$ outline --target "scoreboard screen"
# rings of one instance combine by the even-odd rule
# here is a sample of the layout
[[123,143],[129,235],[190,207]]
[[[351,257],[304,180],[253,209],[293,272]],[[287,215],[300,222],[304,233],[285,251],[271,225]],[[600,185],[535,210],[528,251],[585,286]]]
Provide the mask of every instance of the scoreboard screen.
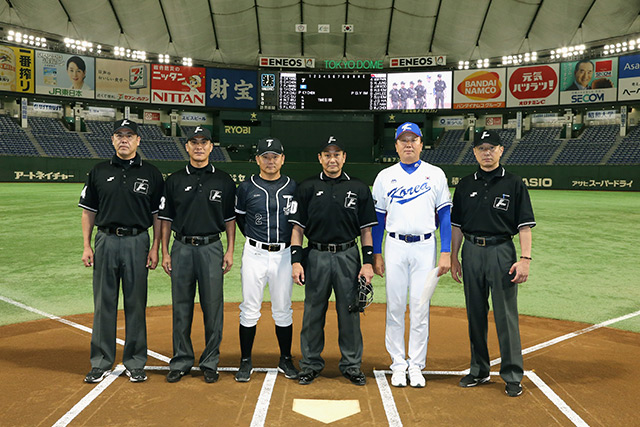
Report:
[[280,73],[279,86],[279,109],[286,110],[372,110],[385,109],[387,93],[385,74],[325,73]]

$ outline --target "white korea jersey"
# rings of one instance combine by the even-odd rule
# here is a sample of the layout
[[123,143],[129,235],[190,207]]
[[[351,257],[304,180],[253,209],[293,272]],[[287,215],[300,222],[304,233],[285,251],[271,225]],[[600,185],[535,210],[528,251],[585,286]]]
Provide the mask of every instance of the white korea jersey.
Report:
[[376,178],[373,187],[373,195],[376,211],[380,213],[386,213],[386,231],[391,232],[415,235],[433,233],[436,228],[435,214],[437,210],[447,205],[451,205],[451,199],[446,176],[440,168],[422,161],[417,165],[417,169],[410,174],[405,171],[399,163],[381,171]]

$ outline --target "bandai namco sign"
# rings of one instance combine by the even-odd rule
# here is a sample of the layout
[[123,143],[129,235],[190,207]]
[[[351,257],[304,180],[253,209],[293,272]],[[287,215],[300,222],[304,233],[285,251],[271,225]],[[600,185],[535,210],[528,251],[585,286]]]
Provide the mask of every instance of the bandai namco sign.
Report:
[[457,87],[458,92],[470,99],[478,101],[484,101],[498,98],[502,93],[502,85],[498,73],[489,71],[478,71],[466,77]]

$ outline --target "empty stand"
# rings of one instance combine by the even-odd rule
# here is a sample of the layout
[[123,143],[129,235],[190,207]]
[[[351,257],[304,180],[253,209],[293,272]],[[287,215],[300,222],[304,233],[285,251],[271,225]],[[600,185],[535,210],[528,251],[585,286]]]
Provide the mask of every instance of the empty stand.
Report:
[[37,150],[23,129],[11,118],[5,115],[0,115],[0,155],[31,156],[38,156],[39,154]]

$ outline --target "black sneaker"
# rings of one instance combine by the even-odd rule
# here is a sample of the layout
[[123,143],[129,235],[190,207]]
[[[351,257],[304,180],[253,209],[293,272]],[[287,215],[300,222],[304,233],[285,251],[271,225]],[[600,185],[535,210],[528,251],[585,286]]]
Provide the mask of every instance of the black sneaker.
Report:
[[98,383],[102,381],[110,372],[110,371],[98,368],[92,368],[90,372],[85,376],[84,381],[84,382],[89,383]]
[[126,371],[126,375],[130,378],[130,382],[143,382],[147,380],[147,376],[144,370],[145,369],[133,369],[131,370],[127,369]]
[[287,379],[297,379],[299,376],[299,371],[295,367],[292,360],[292,356],[281,356],[279,362],[278,371],[284,374]]
[[205,382],[208,383],[213,383],[217,382],[219,378],[219,374],[216,369],[202,368],[203,373]]
[[166,377],[168,383],[175,383],[180,381],[183,375],[184,377],[185,373],[185,372],[178,370],[170,370]]
[[319,376],[319,372],[314,370],[306,370],[299,374],[299,384],[302,385],[306,385],[310,384]]
[[235,376],[235,380],[238,382],[249,382],[253,369],[252,368],[252,363],[251,358],[242,358],[239,369]]
[[364,374],[360,369],[356,368],[351,368],[343,372],[343,377],[344,376],[348,379],[354,384],[360,386],[364,386],[366,383],[366,378]]
[[510,397],[516,397],[521,395],[522,393],[522,387],[520,383],[507,383],[505,387],[505,393]]
[[489,375],[483,376],[481,375],[477,377],[471,374],[468,374],[459,381],[459,386],[465,388],[472,387],[483,384],[487,383],[491,380]]

